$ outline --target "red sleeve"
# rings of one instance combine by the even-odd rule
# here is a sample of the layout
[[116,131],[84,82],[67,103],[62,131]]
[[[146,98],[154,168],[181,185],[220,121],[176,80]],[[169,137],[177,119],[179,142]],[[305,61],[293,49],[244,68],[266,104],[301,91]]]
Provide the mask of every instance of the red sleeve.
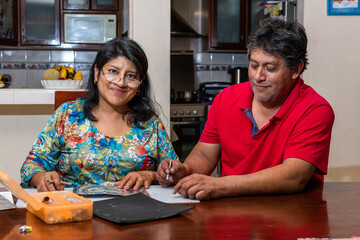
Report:
[[318,168],[317,172],[322,174],[327,173],[328,158],[330,146],[331,132],[335,117],[333,111],[329,105],[321,105],[314,108],[309,111],[300,118],[289,139],[284,153],[284,159],[291,158],[298,158],[309,162],[313,164]]

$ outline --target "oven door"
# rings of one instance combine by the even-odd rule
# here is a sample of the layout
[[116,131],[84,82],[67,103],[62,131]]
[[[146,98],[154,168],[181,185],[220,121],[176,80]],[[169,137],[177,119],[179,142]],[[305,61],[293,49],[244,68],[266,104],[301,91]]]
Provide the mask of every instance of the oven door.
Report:
[[[173,129],[177,135],[178,139],[172,143],[175,150],[181,162],[184,162],[186,158],[190,153],[197,143],[199,139],[205,124],[205,120],[200,121],[185,121],[177,122],[171,121]],[[217,177],[221,176],[221,164],[219,160],[216,168],[215,168],[210,176]]]
[[183,162],[190,153],[199,140],[201,133],[204,127],[204,120],[195,121],[191,120],[192,121],[188,121],[185,119],[180,120],[182,121],[172,121],[172,126],[178,138],[178,140],[172,143],[175,150],[175,151],[179,157],[180,161]]

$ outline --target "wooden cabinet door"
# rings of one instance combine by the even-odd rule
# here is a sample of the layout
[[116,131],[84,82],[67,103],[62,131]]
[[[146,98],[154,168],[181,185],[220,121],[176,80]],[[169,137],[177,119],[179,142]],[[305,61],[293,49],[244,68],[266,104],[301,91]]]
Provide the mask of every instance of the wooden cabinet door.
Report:
[[0,27],[1,25],[0,32],[0,45],[17,45],[18,41],[18,11],[17,0],[0,0]]
[[59,15],[60,9],[59,0],[44,0],[40,1],[36,0],[21,0],[21,45],[60,45],[60,19]]
[[210,0],[210,14],[209,45],[210,49],[221,50],[246,50],[246,44],[250,26],[250,0]]
[[92,10],[108,10],[117,11],[118,9],[119,1],[117,0],[92,0],[92,4],[91,6]]
[[90,8],[89,0],[64,0],[63,5],[63,9],[70,10],[75,10],[79,9],[84,10],[89,10]]

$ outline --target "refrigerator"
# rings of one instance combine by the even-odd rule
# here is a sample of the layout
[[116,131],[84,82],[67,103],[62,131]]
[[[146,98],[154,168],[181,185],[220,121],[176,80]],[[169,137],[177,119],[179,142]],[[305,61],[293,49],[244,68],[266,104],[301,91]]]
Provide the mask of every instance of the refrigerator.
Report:
[[297,11],[297,0],[283,0],[273,1],[255,0],[251,0],[251,30],[260,25],[261,25],[264,20],[268,18],[277,18],[285,20],[291,22],[295,22],[297,19],[296,13]]

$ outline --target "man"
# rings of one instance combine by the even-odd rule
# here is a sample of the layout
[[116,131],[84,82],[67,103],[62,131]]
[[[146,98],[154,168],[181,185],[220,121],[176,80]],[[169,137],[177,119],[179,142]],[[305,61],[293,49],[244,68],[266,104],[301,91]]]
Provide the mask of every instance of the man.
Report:
[[[334,120],[334,113],[328,102],[303,82],[299,75],[305,70],[308,63],[307,58],[307,39],[304,28],[298,23],[289,23],[279,20],[269,20],[253,32],[249,38],[248,49],[249,71],[249,82],[237,84],[223,90],[215,99],[209,112],[205,128],[198,142],[183,164],[174,160],[170,169],[167,160],[162,162],[158,169],[157,179],[162,186],[175,185],[173,192],[189,198],[204,199],[217,198],[230,196],[301,192],[310,180],[317,181],[323,181],[323,176],[327,171],[328,160],[331,132]],[[212,177],[208,176],[221,160],[221,177]]]

